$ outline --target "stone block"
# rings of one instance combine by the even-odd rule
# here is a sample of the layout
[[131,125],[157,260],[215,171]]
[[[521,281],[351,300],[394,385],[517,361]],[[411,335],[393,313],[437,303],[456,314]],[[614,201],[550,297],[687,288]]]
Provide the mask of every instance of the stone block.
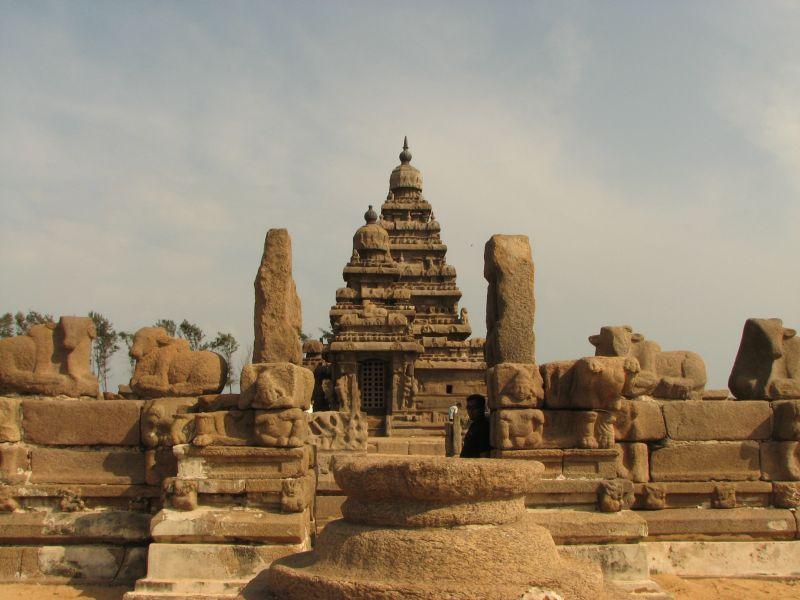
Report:
[[648,540],[723,540],[774,539],[790,540],[795,538],[797,531],[797,524],[791,511],[783,509],[758,508],[711,509],[693,508],[671,509],[659,511],[642,511],[638,513],[647,521],[648,531]]
[[33,547],[11,546],[0,547],[0,582],[12,582],[35,575],[38,570],[38,548]]
[[202,507],[192,511],[181,511],[163,508],[152,520],[151,533],[155,542],[206,543],[245,542],[263,544],[267,543],[280,544],[298,544],[306,542],[310,537],[309,512],[279,513],[247,508],[224,508]]
[[342,518],[342,505],[346,498],[344,495],[316,495],[315,518],[318,528],[321,522],[326,522],[335,519]]
[[505,362],[528,364],[535,363],[534,315],[535,311],[534,284],[534,268],[529,240],[525,235],[493,235],[485,245],[484,260],[484,276],[488,283],[486,315],[487,335],[484,350],[487,368]]
[[0,482],[11,484],[17,484],[24,483],[28,479],[30,468],[29,452],[27,447],[19,444],[0,444]]
[[626,442],[615,444],[618,451],[617,468],[617,476],[635,482],[645,482],[649,480],[649,453],[647,445],[643,443],[630,443]]
[[559,555],[591,561],[600,565],[605,578],[616,582],[623,581],[643,582],[649,579],[650,574],[646,549],[640,542],[635,544],[597,544],[565,545],[558,548]]
[[255,426],[255,410],[223,410],[219,411],[204,412],[189,416],[194,420],[194,426],[188,428],[194,432],[190,440],[192,444],[198,446],[218,445],[223,446],[239,446],[256,445]]
[[200,448],[186,444],[173,447],[178,461],[178,477],[186,479],[245,479],[301,477],[307,473],[312,463],[311,447],[291,448],[240,447],[211,446]]
[[510,450],[535,449],[541,445],[544,420],[544,413],[540,410],[528,408],[526,409],[501,409],[492,411],[490,420],[491,438],[491,445],[493,449]]
[[772,414],[769,403],[761,401],[723,401],[675,401],[663,403],[663,412],[669,437],[674,440],[693,441],[728,440],[762,440],[770,438],[772,427],[771,420]]
[[763,442],[760,449],[762,477],[767,480],[776,481],[800,481],[800,442],[789,441]]
[[408,444],[408,455],[445,456],[445,440],[440,438],[428,439],[410,438]]
[[568,478],[592,478],[608,479],[616,477],[617,467],[617,458],[618,452],[616,448],[591,450],[571,449],[564,450],[563,475]]
[[302,447],[309,439],[309,429],[305,411],[298,408],[289,409],[272,411],[260,410],[255,411],[254,437],[258,445],[270,447]]
[[267,568],[276,559],[305,550],[308,546],[301,544],[261,545],[211,544],[186,544],[156,543],[149,546],[147,580],[183,580],[187,581],[224,580],[248,580]]
[[96,582],[110,582],[114,581],[125,559],[126,551],[124,547],[112,546],[67,545],[69,546],[45,546],[38,549],[38,575],[45,580],[67,580],[71,581],[82,580]]
[[16,398],[0,397],[0,442],[15,442],[21,440],[20,420],[20,400]]
[[51,448],[32,448],[31,453],[31,482],[36,483],[107,484],[140,484],[145,482],[144,454],[138,450],[86,450]]
[[543,479],[536,482],[533,486],[533,491],[526,496],[526,506],[531,507],[540,507],[569,508],[569,507],[594,509],[597,503],[598,493],[603,484],[603,480],[593,479]]
[[800,541],[750,541],[738,540],[733,542],[719,541],[680,541],[646,542],[641,543],[648,555],[651,573],[674,574],[683,577],[796,577],[800,570]]
[[375,442],[378,455],[379,454],[398,454],[405,455],[409,454],[409,440],[405,439],[391,438],[371,438],[371,441]]
[[563,472],[563,467],[562,469],[564,452],[560,449],[507,450],[498,450],[496,449],[491,451],[491,457],[496,458],[526,460],[531,460],[539,462],[543,464],[545,468],[542,479],[552,479],[561,476]]
[[556,544],[564,544],[629,543],[643,540],[647,535],[647,528],[645,520],[634,512],[627,510],[611,513],[604,513],[584,510],[540,509],[528,509],[525,517],[548,530]]
[[305,367],[287,363],[260,363],[244,365],[241,375],[241,391],[239,403],[240,408],[249,408],[269,410],[295,408],[305,410],[310,408],[314,385],[314,373]]
[[620,410],[617,414],[617,419],[615,423],[615,437],[617,441],[639,442],[663,440],[667,434],[661,404],[646,396],[642,396],[632,400],[623,400]]
[[46,545],[103,543],[108,544],[128,544],[138,542],[146,543],[149,537],[150,514],[127,511],[107,510],[101,511],[58,512],[40,511],[5,513],[0,514],[0,544],[33,544]]
[[546,448],[559,448],[564,449],[582,447],[581,442],[588,437],[593,438],[597,419],[597,411],[545,410],[543,411],[544,419],[541,447]]
[[131,446],[138,445],[140,441],[140,419],[143,402],[134,400],[85,400],[44,398],[22,400],[23,427],[26,441],[44,445],[110,445]]
[[772,402],[773,414],[773,434],[774,438],[782,440],[800,440],[800,400],[787,400]]
[[525,364],[501,363],[487,370],[486,374],[489,409],[512,408],[535,408],[541,405],[544,396],[542,376],[535,364]]
[[652,450],[650,457],[651,481],[697,481],[720,480],[758,480],[761,475],[758,443],[753,441],[741,441],[739,442],[672,442],[662,447]]

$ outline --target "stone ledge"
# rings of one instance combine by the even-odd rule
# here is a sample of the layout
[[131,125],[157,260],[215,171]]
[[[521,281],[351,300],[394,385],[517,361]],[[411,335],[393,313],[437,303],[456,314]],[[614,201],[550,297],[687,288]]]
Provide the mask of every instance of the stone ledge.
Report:
[[76,545],[72,546],[0,546],[0,582],[15,582],[24,581],[40,583],[110,583],[133,582],[145,574],[147,551],[146,547],[126,547],[99,545]]
[[651,481],[659,481],[757,480],[761,478],[759,445],[756,441],[690,442],[670,442],[662,447],[652,450],[650,456]]
[[526,516],[537,524],[548,529],[556,544],[570,545],[608,543],[625,543],[643,540],[647,535],[646,521],[634,512],[628,510],[615,513],[606,513],[578,510],[540,509],[528,509]]
[[721,541],[744,540],[791,540],[796,537],[798,526],[792,511],[784,509],[759,508],[708,509],[696,508],[668,509],[657,511],[641,511],[637,513],[647,522],[648,532],[648,541],[673,540],[706,540]]
[[122,544],[145,542],[149,539],[150,514],[110,510],[110,511],[48,512],[43,511],[27,512],[0,513],[0,543],[7,544],[43,543],[58,544],[85,544],[89,543]]
[[308,511],[297,513],[277,513],[260,510],[239,508],[219,509],[202,507],[192,511],[181,511],[170,509],[163,509],[153,517],[150,532],[156,542],[206,543],[211,542],[240,542],[284,544],[303,544],[310,538],[310,519]]
[[685,577],[800,577],[800,541],[671,541],[649,542],[640,543],[646,549],[651,573],[672,574]]

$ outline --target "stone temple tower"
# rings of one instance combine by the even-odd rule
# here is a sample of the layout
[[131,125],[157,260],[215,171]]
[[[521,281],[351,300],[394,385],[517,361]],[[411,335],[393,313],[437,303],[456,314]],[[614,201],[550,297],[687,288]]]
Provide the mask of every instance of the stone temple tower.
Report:
[[415,434],[440,427],[447,407],[473,393],[485,393],[483,351],[483,339],[470,339],[471,331],[466,308],[459,309],[460,291],[456,285],[456,269],[446,262],[447,246],[442,242],[439,222],[435,219],[431,205],[422,195],[422,174],[411,163],[412,156],[406,139],[400,157],[400,164],[391,172],[388,195],[378,216],[371,205],[364,216],[366,222],[354,234],[352,256],[342,272],[347,286],[336,291],[336,304],[331,308],[330,318],[334,336],[325,353],[330,363],[329,396],[332,404],[341,407],[356,400],[378,428],[377,418],[392,414],[393,432],[399,435],[404,427]]

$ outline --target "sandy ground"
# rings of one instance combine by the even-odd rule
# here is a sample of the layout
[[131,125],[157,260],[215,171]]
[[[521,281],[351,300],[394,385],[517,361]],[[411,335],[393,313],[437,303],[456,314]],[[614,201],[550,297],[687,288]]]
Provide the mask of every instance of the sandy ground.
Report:
[[664,590],[673,594],[676,600],[790,600],[800,600],[800,579],[788,580],[732,579],[685,579],[672,575],[656,575],[651,578],[660,584]]
[[[685,579],[670,575],[659,575],[653,577],[665,590],[673,594],[677,600],[800,600],[800,579],[792,580],[724,579]],[[122,587],[47,585],[25,584],[0,584],[0,599],[49,600],[121,600],[124,593],[130,588]]]

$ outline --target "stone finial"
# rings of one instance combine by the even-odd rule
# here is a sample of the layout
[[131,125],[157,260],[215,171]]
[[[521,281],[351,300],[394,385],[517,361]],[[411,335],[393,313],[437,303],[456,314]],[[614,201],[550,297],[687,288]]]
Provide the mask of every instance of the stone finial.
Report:
[[486,315],[487,335],[485,347],[485,356],[487,367],[506,362],[517,363],[535,363],[534,313],[535,309],[534,286],[534,266],[528,237],[523,235],[495,235],[485,244],[484,263],[484,276],[488,283]]
[[254,340],[253,363],[289,362],[298,365],[302,364],[302,355],[300,338],[301,328],[301,304],[292,275],[292,260],[291,239],[286,229],[270,229],[267,233],[261,263],[255,279]]
[[368,205],[368,209],[364,215],[365,222],[368,224],[373,224],[377,222],[378,216],[372,205]]
[[412,158],[412,154],[410,153],[407,138],[405,135],[404,140],[403,149],[399,156],[402,164],[408,164]]

